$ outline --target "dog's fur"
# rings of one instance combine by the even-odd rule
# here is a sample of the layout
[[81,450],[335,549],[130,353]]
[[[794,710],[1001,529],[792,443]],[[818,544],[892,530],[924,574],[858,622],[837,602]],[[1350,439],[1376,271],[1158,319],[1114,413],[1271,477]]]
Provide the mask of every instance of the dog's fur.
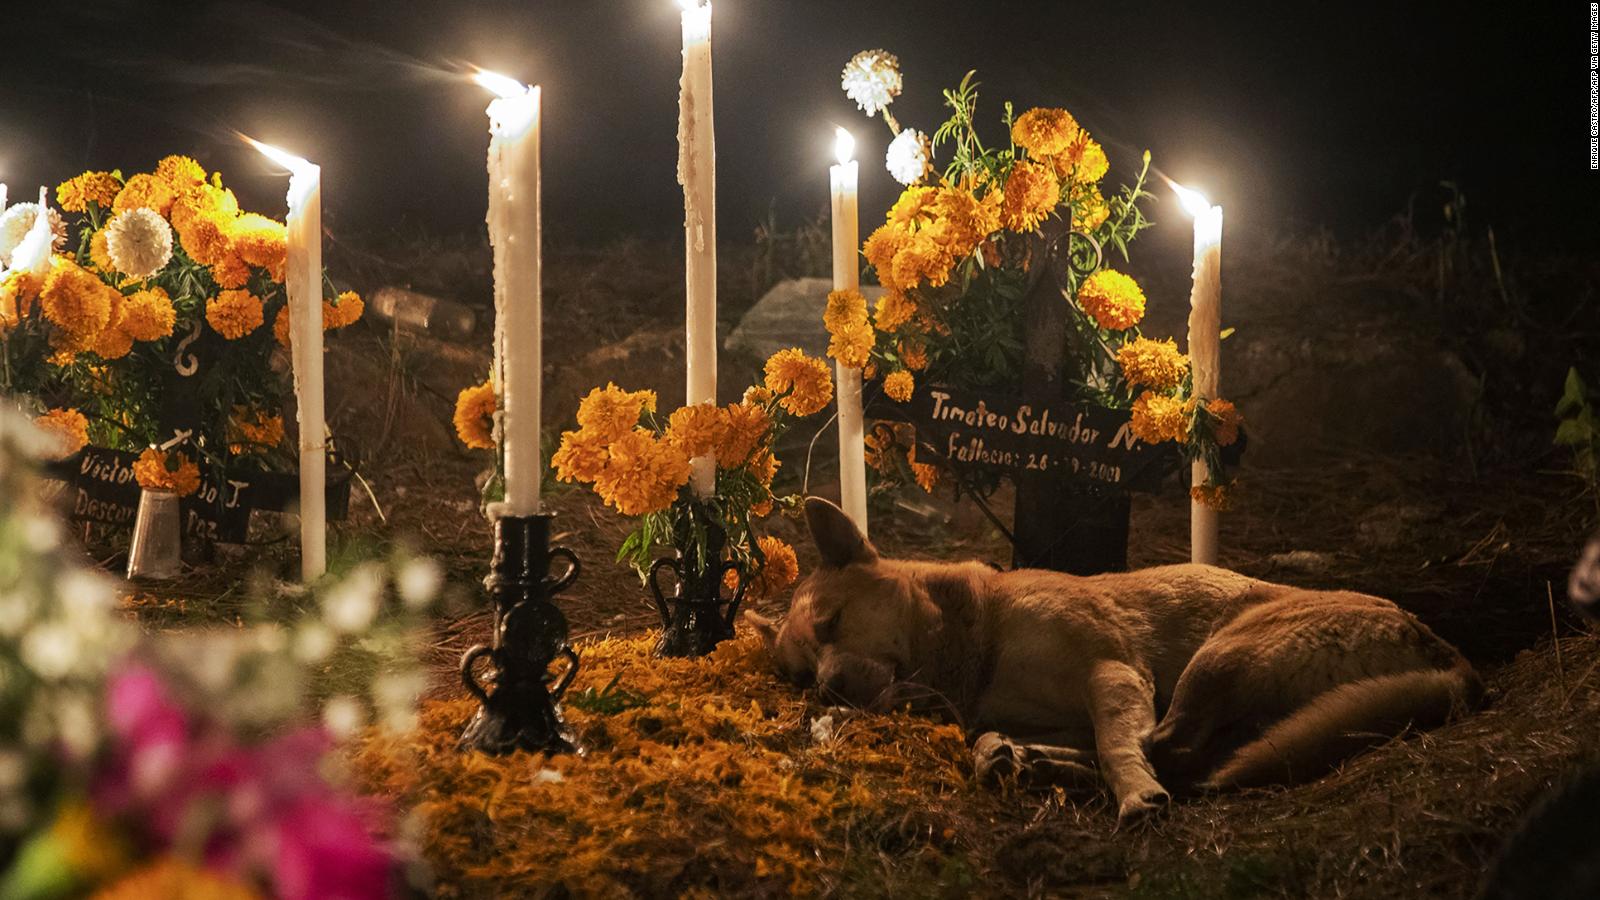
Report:
[[[1162,783],[1213,789],[1287,782],[1319,775],[1348,755],[1410,727],[1432,727],[1478,702],[1482,690],[1476,674],[1456,650],[1390,601],[1353,592],[1308,590],[1262,582],[1221,568],[1186,564],[1084,578],[1042,570],[998,571],[984,564],[884,560],[838,507],[813,497],[805,509],[823,564],[803,582],[781,627],[752,613],[747,617],[768,639],[779,671],[801,684],[815,683],[841,701],[867,708],[944,705],[978,738],[975,748],[980,774],[1048,762],[1053,776],[1080,784],[1098,773],[1116,796],[1123,820],[1163,807],[1169,796]],[[1047,746],[1019,746],[1004,735]]]

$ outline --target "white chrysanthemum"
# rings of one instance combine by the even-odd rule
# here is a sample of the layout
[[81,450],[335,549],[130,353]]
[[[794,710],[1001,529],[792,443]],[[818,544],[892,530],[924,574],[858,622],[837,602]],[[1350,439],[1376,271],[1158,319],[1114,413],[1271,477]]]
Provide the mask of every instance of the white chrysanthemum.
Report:
[[922,180],[929,170],[931,146],[926,135],[914,129],[907,128],[901,131],[888,146],[886,153],[886,168],[897,181],[905,185],[912,185]]
[[[38,203],[18,203],[7,208],[0,216],[0,265],[10,266],[12,254],[24,240],[36,220],[40,207]],[[52,208],[48,210],[48,219],[52,233],[52,249],[58,251],[66,245],[66,226],[59,213]]]
[[145,208],[124,210],[106,225],[106,241],[107,251],[116,270],[133,278],[143,279],[153,276],[166,266],[172,257],[173,239],[171,228],[158,212]]
[[902,78],[896,56],[881,49],[863,51],[855,55],[843,69],[841,85],[849,97],[870,117],[889,106],[902,91]]

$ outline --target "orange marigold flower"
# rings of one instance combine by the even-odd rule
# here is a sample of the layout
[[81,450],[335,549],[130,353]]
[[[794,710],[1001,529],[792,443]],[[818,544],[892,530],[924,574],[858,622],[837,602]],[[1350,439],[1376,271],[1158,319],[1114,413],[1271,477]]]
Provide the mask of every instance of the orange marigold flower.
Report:
[[1024,160],[1016,163],[1012,168],[1005,186],[1000,218],[1007,229],[1018,232],[1032,232],[1050,215],[1060,200],[1060,188],[1054,172],[1041,163]]
[[719,466],[731,468],[743,465],[750,460],[752,453],[766,442],[771,424],[771,420],[761,402],[745,402],[727,405],[724,409],[726,424],[721,445],[715,450]]
[[141,208],[149,208],[164,217],[169,216],[177,194],[168,182],[153,174],[137,174],[129,178],[115,198],[112,205],[114,211],[119,212]]
[[227,235],[234,251],[249,265],[268,270],[274,280],[281,281],[286,258],[287,244],[287,232],[284,224],[263,215],[246,212],[228,224]]
[[174,451],[170,454],[154,447],[145,450],[134,464],[133,469],[136,481],[144,489],[154,491],[165,491],[186,497],[199,489],[200,477],[198,465],[181,452]]
[[229,247],[209,269],[218,286],[226,290],[235,290],[243,288],[247,285],[251,274],[250,266],[235,252]]
[[588,431],[563,431],[560,446],[552,456],[551,463],[560,481],[592,483],[599,477],[609,459],[605,441],[598,438]]
[[867,306],[865,297],[859,290],[848,288],[829,292],[823,317],[825,326],[831,332],[836,333],[844,327],[867,321]]
[[204,185],[207,177],[204,168],[192,158],[181,155],[171,155],[162,159],[157,165],[154,173],[155,177],[165,182],[177,195],[197,189]]
[[40,279],[28,272],[12,272],[0,279],[0,336],[4,336],[9,330],[15,328],[25,318],[30,315],[40,288]]
[[931,207],[938,196],[938,190],[931,186],[913,186],[905,189],[886,215],[887,224],[896,225],[906,231],[914,230],[933,217]]
[[119,327],[136,341],[153,341],[170,336],[174,328],[176,312],[169,295],[161,287],[151,287],[124,298]]
[[1144,386],[1160,391],[1166,391],[1178,386],[1188,371],[1189,361],[1178,349],[1173,339],[1157,340],[1140,337],[1125,343],[1117,350],[1116,357],[1125,379],[1130,387]]
[[113,295],[120,299],[120,294],[87,269],[63,257],[55,257],[40,289],[39,299],[42,315],[65,333],[60,349],[78,350],[87,349],[99,332],[109,324],[113,308]]
[[[746,581],[744,599],[748,601],[759,601],[772,597],[793,583],[799,575],[797,555],[793,547],[780,539],[772,536],[761,536],[757,542],[764,560],[759,569]],[[730,592],[737,588],[738,574],[730,569],[724,579],[724,585]]]
[[875,345],[875,333],[871,325],[864,318],[858,322],[849,323],[834,331],[827,351],[828,355],[847,368],[859,369],[865,366]]
[[679,408],[670,414],[664,438],[679,448],[690,458],[712,455],[724,441],[728,425],[727,412],[711,403],[704,403]]
[[102,272],[111,273],[117,271],[109,253],[106,229],[102,227],[94,232],[90,241],[89,254],[91,263]]
[[1066,152],[1053,159],[1055,172],[1062,181],[1077,184],[1094,184],[1099,182],[1109,171],[1109,162],[1101,145],[1085,132],[1080,132],[1078,139],[1073,142]]
[[929,362],[926,347],[921,341],[903,339],[896,343],[897,352],[901,362],[909,371],[918,372],[926,369]]
[[229,340],[236,340],[251,334],[264,323],[263,300],[245,290],[224,290],[215,297],[207,300],[205,308],[205,318],[213,329]]
[[648,390],[632,392],[626,391],[609,382],[605,388],[594,388],[581,400],[576,418],[581,428],[603,441],[615,440],[629,433],[639,425],[640,417],[646,412],[654,412],[656,408],[656,393]]
[[884,378],[883,387],[885,395],[897,402],[903,403],[909,401],[913,395],[915,384],[914,378],[910,372],[905,370],[898,370],[889,374]]
[[82,413],[74,409],[53,408],[34,419],[34,425],[57,439],[58,450],[53,459],[63,459],[76,453],[89,443],[87,419]]
[[1036,156],[1049,157],[1065,152],[1079,134],[1080,128],[1073,116],[1065,109],[1053,108],[1034,108],[1023,113],[1014,120],[1012,130],[1012,141]]
[[625,515],[641,516],[667,508],[676,498],[680,490],[688,481],[690,472],[689,457],[679,448],[666,441],[658,439],[644,428],[636,428],[615,439],[608,448],[609,458],[595,481],[595,489],[604,501]]
[[1190,495],[1193,501],[1216,510],[1227,510],[1231,505],[1233,492],[1231,485],[1209,485],[1203,484],[1190,487]]
[[323,306],[323,330],[343,328],[359,320],[364,311],[364,301],[355,291],[344,291],[337,296],[335,304],[324,299]]
[[119,326],[113,325],[101,330],[96,336],[94,341],[89,349],[97,355],[104,361],[111,361],[120,359],[128,354],[132,350],[133,338]]
[[270,415],[264,411],[235,406],[229,419],[230,452],[236,455],[277,447],[284,440],[285,432],[282,416]]
[[1092,232],[1099,228],[1109,217],[1109,209],[1098,187],[1090,187],[1084,189],[1074,188],[1071,195],[1073,210],[1072,220],[1074,229],[1085,232]]
[[273,326],[273,334],[277,344],[289,349],[291,343],[290,336],[290,316],[287,304],[279,309],[274,319]]
[[1187,440],[1189,423],[1189,412],[1186,402],[1177,398],[1147,390],[1133,404],[1130,424],[1134,435],[1140,439],[1153,444],[1169,440],[1183,442]]
[[497,395],[491,380],[462,389],[458,394],[453,419],[453,423],[458,437],[468,448],[493,450],[495,446],[493,417],[498,407]]
[[1206,403],[1206,409],[1216,421],[1213,427],[1217,445],[1223,447],[1229,446],[1237,441],[1243,417],[1232,402],[1219,398],[1215,398]]
[[902,284],[894,278],[894,261],[899,252],[910,239],[910,233],[896,226],[887,224],[878,228],[868,237],[863,246],[863,254],[878,276],[880,284],[891,291],[903,290],[911,286]]
[[1110,330],[1123,330],[1133,327],[1142,319],[1145,309],[1145,296],[1136,281],[1129,276],[1111,269],[1101,269],[1085,279],[1079,290],[1078,301],[1083,310],[1103,328]]
[[122,189],[122,182],[112,173],[101,171],[89,171],[60,184],[56,192],[58,205],[67,212],[80,213],[87,211],[89,202],[95,203],[103,210],[111,208],[115,199]]
[[892,332],[909,321],[916,312],[916,304],[902,291],[888,290],[878,300],[875,308],[874,323],[876,328],[885,332]]
[[769,448],[762,449],[745,467],[763,486],[769,487],[774,479],[778,470],[781,466],[781,462]]
[[820,360],[811,358],[796,347],[776,352],[766,363],[764,369],[766,388],[779,396],[779,405],[792,414],[806,417],[819,411],[831,401],[833,394],[832,380],[826,365]]

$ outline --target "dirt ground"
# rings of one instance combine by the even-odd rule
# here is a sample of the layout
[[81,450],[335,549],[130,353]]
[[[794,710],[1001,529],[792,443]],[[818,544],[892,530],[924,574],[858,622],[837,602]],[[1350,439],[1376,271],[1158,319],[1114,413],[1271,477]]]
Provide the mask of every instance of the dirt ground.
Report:
[[[1370,446],[1328,445],[1266,467],[1246,458],[1237,505],[1222,518],[1222,564],[1255,576],[1306,586],[1352,588],[1392,598],[1459,646],[1487,677],[1491,695],[1485,711],[1444,729],[1395,741],[1311,785],[1179,803],[1164,820],[1137,834],[1118,834],[1106,801],[1072,802],[1060,796],[995,795],[948,814],[961,834],[937,866],[893,839],[866,851],[880,868],[833,890],[889,895],[1470,897],[1505,834],[1539,793],[1585,762],[1600,762],[1600,646],[1561,602],[1566,572],[1596,513],[1557,455],[1442,455]],[[443,561],[457,589],[454,613],[439,624],[433,650],[436,698],[461,695],[453,670],[464,648],[489,637],[477,587],[491,546],[476,487],[490,460],[455,443],[448,424],[456,390],[482,379],[488,364],[487,322],[470,345],[397,331],[373,319],[335,340],[329,362],[331,422],[359,448],[367,490],[356,487],[348,519],[334,527],[335,559],[402,539]],[[627,387],[659,386],[668,405],[681,367],[681,265],[672,247],[634,242],[600,249],[551,249],[547,263],[546,303],[572,312],[547,321],[546,414],[565,421],[586,387],[614,380]],[[583,575],[560,599],[576,639],[635,634],[658,624],[638,577],[611,559],[629,525],[583,490],[552,485],[546,503],[558,515],[556,536],[583,559]],[[913,493],[874,496],[873,535],[883,552],[901,557],[1010,559],[1003,537],[969,505]],[[132,610],[152,627],[187,627],[236,615],[238,566],[292,572],[287,547],[263,521],[258,545],[226,551],[227,568],[201,567],[171,589],[134,595]],[[364,290],[399,281],[483,306],[488,254],[470,242],[431,245],[428,266],[408,267],[363,246],[342,246],[333,263],[344,280]],[[1135,499],[1130,547],[1133,566],[1187,558],[1187,500],[1178,488]],[[811,266],[803,257],[775,273],[771,260],[725,252],[724,329],[770,278]],[[835,493],[830,433],[822,435],[808,474],[804,438],[785,454],[779,488]],[[802,574],[816,561],[798,518],[778,515],[772,529],[798,548]],[[755,373],[755,361],[723,358],[722,380],[731,393]],[[781,614],[786,600],[778,597],[763,611]],[[114,544],[100,554],[114,563]]]

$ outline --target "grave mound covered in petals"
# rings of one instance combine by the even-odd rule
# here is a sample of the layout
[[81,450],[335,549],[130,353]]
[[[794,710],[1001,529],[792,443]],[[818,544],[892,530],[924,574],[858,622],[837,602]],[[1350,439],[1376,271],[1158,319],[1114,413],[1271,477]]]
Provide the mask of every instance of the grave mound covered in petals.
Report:
[[594,641],[579,646],[583,667],[566,699],[565,713],[586,747],[585,757],[459,753],[455,741],[475,706],[468,700],[437,700],[422,707],[419,728],[403,741],[375,733],[352,754],[357,781],[367,790],[396,799],[421,815],[423,851],[444,897],[574,892],[583,896],[696,892],[744,895],[810,894],[839,883],[847,866],[868,864],[880,850],[922,858],[933,874],[945,867],[959,838],[958,811],[972,801],[969,758],[958,727],[900,713],[878,715],[820,708],[776,677],[759,639],[745,634],[698,660],[651,658],[652,635]]

